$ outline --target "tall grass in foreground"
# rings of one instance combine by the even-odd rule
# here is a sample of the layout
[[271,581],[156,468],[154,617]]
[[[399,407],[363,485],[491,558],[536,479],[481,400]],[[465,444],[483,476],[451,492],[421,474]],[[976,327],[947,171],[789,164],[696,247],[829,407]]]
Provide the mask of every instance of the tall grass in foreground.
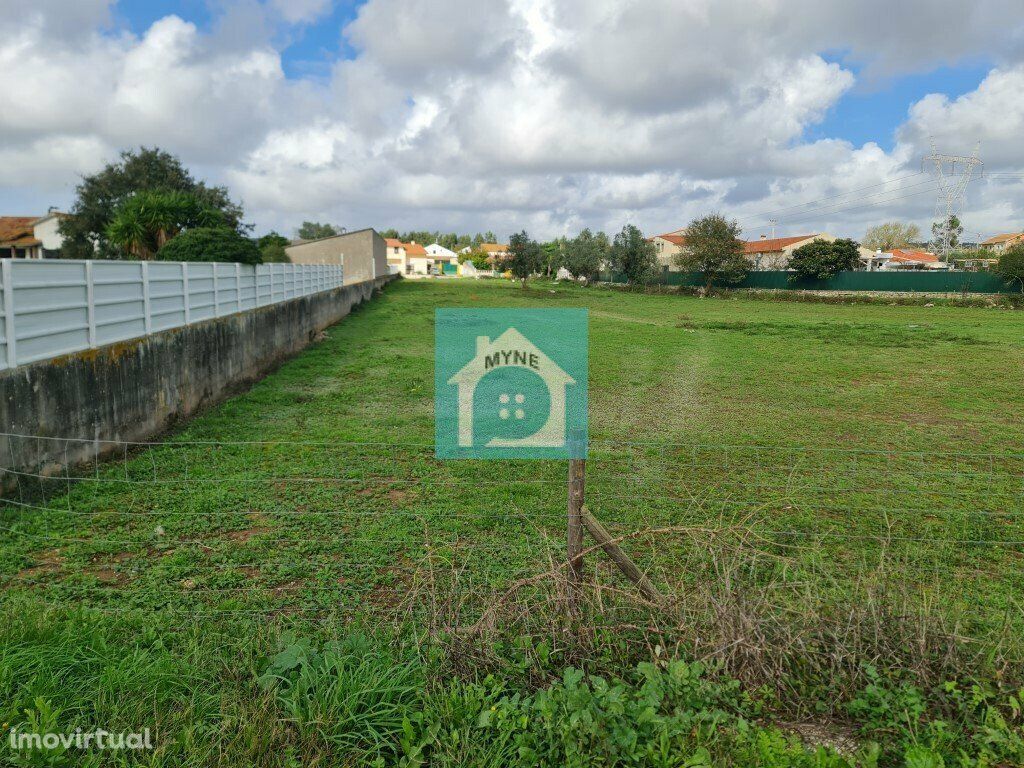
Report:
[[[590,657],[615,672],[588,671],[567,663],[572,624],[551,641],[537,637],[492,638],[489,673],[464,658],[454,665],[449,637],[424,638],[348,626],[332,619],[316,627],[295,622],[287,633],[243,619],[224,619],[202,626],[172,628],[145,614],[108,615],[70,610],[41,612],[28,606],[4,606],[0,615],[0,694],[5,722],[22,730],[155,729],[157,749],[148,753],[14,752],[0,743],[3,765],[104,766],[426,766],[608,766],[819,768],[1019,765],[1024,757],[1019,693],[966,680],[948,680],[935,687],[918,685],[868,666],[864,685],[836,703],[832,718],[771,719],[777,703],[767,688],[751,689],[725,673],[721,661],[688,659],[660,644],[648,649],[630,647],[626,637],[592,631]],[[314,632],[333,640],[309,640]]]

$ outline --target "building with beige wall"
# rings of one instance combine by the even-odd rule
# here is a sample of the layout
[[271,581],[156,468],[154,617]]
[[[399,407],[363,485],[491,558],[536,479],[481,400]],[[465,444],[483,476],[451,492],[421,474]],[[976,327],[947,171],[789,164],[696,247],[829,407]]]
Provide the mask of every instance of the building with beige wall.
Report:
[[316,240],[296,242],[286,247],[285,252],[290,262],[297,264],[342,264],[344,280],[345,285],[369,280],[388,274],[387,246],[384,239],[372,227]]
[[660,267],[672,270],[677,270],[676,257],[683,252],[685,245],[685,237],[677,232],[658,235],[648,238],[655,246],[657,262]]
[[744,255],[751,261],[754,270],[787,270],[793,253],[797,249],[812,242],[819,241],[833,242],[837,239],[833,236],[825,233],[819,233],[781,238],[768,238],[762,234],[760,239],[744,242]]
[[1024,233],[1009,233],[1005,234],[1000,234],[987,239],[980,244],[981,248],[991,251],[996,254],[1000,254],[1009,248],[1019,243],[1024,242]]

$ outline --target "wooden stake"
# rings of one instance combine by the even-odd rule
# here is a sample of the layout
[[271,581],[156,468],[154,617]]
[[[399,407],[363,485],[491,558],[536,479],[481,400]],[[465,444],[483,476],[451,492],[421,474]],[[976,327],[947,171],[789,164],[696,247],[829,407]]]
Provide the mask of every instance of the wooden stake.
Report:
[[585,470],[586,463],[585,459],[569,459],[568,492],[567,539],[568,573],[571,588],[574,592],[578,591],[583,575],[583,537],[582,512],[584,508]]
[[661,602],[664,598],[654,585],[619,546],[613,538],[584,505],[581,509],[582,521],[588,531],[625,576],[636,584],[645,597],[655,602]]

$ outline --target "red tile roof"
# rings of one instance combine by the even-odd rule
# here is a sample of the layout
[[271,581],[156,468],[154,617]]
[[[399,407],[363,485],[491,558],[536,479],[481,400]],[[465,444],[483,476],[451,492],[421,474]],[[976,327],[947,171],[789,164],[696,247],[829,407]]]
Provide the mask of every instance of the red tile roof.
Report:
[[411,256],[420,257],[428,255],[423,246],[417,243],[402,243],[403,247],[405,248],[406,256]]
[[933,253],[916,250],[892,249],[892,261],[903,262],[908,262],[937,263],[941,260]]
[[678,246],[683,246],[686,242],[685,236],[680,235],[673,233],[667,233],[665,234],[655,236]]
[[481,243],[478,249],[489,254],[498,253],[504,253],[508,251],[508,246],[506,245],[494,243]]
[[799,236],[770,239],[761,239],[744,242],[744,250],[746,254],[777,252],[781,251],[785,248],[797,243],[813,238],[816,235],[811,234]]
[[399,239],[393,238],[386,238],[385,240],[387,247],[402,247],[403,243]]
[[32,223],[40,218],[37,216],[8,216],[6,217],[0,217],[0,243],[11,244],[12,241],[19,240],[27,237],[34,238]]

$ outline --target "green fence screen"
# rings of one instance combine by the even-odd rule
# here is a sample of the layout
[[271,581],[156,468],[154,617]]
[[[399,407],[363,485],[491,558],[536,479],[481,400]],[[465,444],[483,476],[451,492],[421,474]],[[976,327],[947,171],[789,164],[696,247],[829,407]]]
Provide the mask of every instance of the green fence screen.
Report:
[[[841,272],[829,280],[791,279],[795,273],[784,271],[751,271],[743,282],[727,287],[753,289],[821,290],[854,291],[952,293],[1019,293],[1020,289],[1006,283],[997,275],[987,272],[944,271],[938,272],[906,271],[853,271]],[[699,273],[664,272],[654,282],[662,285],[696,287],[704,284],[703,275]],[[621,275],[611,275],[610,282],[621,283],[626,282]]]

